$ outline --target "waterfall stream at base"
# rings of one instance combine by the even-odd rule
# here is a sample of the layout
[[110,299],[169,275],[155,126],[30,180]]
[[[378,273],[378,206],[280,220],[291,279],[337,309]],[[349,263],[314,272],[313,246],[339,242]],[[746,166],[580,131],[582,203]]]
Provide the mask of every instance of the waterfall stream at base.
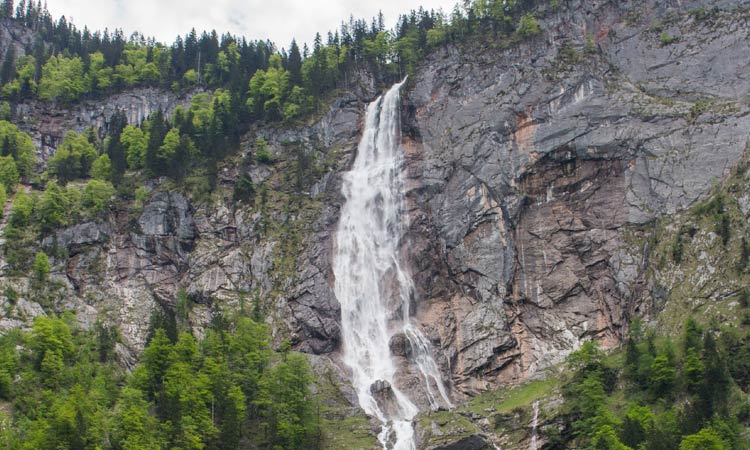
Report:
[[538,426],[539,406],[539,402],[538,400],[533,403],[532,407],[533,411],[532,424],[532,430],[530,444],[530,450],[538,450],[538,429],[537,431]]
[[414,430],[411,421],[419,411],[418,406],[396,384],[396,365],[390,350],[391,337],[402,333],[409,345],[409,361],[421,378],[430,407],[435,409],[441,405],[452,407],[437,365],[431,353],[431,345],[419,329],[410,320],[410,303],[413,292],[413,280],[401,264],[399,250],[405,227],[403,185],[401,170],[403,160],[400,142],[400,89],[403,82],[393,86],[387,93],[369,104],[366,114],[365,128],[352,169],[344,175],[342,191],[346,200],[342,208],[337,234],[333,268],[335,279],[335,294],[341,305],[343,350],[343,361],[352,369],[352,380],[361,408],[384,424],[378,437],[383,447],[398,450],[415,450]]

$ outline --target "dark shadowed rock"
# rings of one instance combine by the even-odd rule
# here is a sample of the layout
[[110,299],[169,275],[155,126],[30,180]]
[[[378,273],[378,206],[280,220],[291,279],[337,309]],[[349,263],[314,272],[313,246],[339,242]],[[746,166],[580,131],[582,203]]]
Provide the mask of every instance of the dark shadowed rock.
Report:
[[391,385],[387,381],[379,380],[373,383],[370,388],[370,392],[381,410],[387,416],[393,417],[399,415],[399,405]]
[[432,447],[430,450],[488,450],[492,448],[487,442],[487,441],[480,436],[476,435],[472,435],[461,439],[455,442],[449,444]]
[[95,222],[87,222],[69,227],[57,232],[54,236],[44,238],[43,245],[47,247],[57,246],[58,247],[68,249],[70,253],[76,253],[80,247],[102,244],[109,240],[111,232],[106,225]]
[[409,358],[412,352],[411,344],[408,339],[404,333],[398,333],[393,336],[389,343],[389,347],[392,355]]

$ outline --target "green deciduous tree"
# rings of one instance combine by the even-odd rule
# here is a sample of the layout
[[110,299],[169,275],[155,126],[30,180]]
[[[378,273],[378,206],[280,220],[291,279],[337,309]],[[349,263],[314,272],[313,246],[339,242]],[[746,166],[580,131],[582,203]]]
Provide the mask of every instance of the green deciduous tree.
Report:
[[172,128],[165,136],[162,145],[158,148],[157,157],[161,160],[161,164],[165,166],[169,164],[176,156],[179,150],[180,144],[180,134],[178,129]]
[[75,349],[70,328],[62,319],[40,316],[35,319],[33,326],[30,345],[36,363],[40,365],[47,354],[57,354],[61,359],[70,357],[74,353]]
[[38,252],[35,257],[33,265],[34,276],[37,282],[41,283],[47,281],[51,267],[49,261],[48,256],[43,252]]
[[10,224],[14,227],[21,228],[27,226],[30,222],[34,207],[33,199],[22,190],[17,193],[11,206],[10,219]]
[[253,112],[256,117],[263,118],[270,120],[277,120],[283,118],[283,108],[286,97],[290,88],[289,81],[290,73],[282,68],[280,56],[274,55],[269,62],[270,67],[266,70],[260,70],[255,73],[250,81],[249,88],[249,97],[247,101],[248,108]]
[[114,187],[108,182],[96,179],[92,179],[87,182],[83,189],[81,201],[84,208],[86,208],[88,215],[92,217],[97,217],[105,213],[112,200],[115,193]]
[[114,411],[114,420],[113,439],[119,448],[123,450],[157,450],[163,448],[164,444],[161,434],[158,420],[150,414],[150,406],[140,390],[130,387],[124,387]]
[[39,85],[39,98],[46,100],[59,100],[65,102],[71,102],[75,101],[84,93],[88,91],[84,69],[82,60],[78,57],[68,58],[60,55],[56,55],[49,58],[42,68],[42,76]]
[[80,135],[70,130],[65,136],[63,141],[49,161],[49,170],[52,175],[56,176],[62,184],[77,178],[83,178],[88,176],[93,162],[98,156],[95,148],[89,141],[85,135]]
[[112,67],[107,66],[104,56],[101,52],[95,52],[89,55],[89,67],[87,75],[87,84],[93,92],[100,94],[107,92],[113,85],[113,77],[114,71]]
[[615,431],[611,425],[604,425],[596,431],[593,437],[590,448],[596,450],[632,450],[631,448],[620,441]]
[[680,443],[679,450],[730,450],[731,448],[712,428],[704,428],[697,433],[692,435],[685,436]]
[[20,176],[28,177],[32,173],[35,163],[35,148],[31,137],[13,124],[4,120],[0,120],[0,156],[12,156]]
[[13,191],[18,183],[20,178],[15,162],[11,156],[0,156],[0,183],[5,187],[7,191]]
[[66,223],[66,218],[67,210],[66,199],[61,188],[53,181],[49,181],[47,184],[39,205],[39,221],[42,231],[47,232]]
[[148,134],[143,132],[139,127],[129,125],[124,128],[120,137],[120,141],[125,148],[127,164],[130,169],[139,169],[144,168],[146,152],[149,142],[149,138]]
[[112,166],[110,158],[107,154],[103,154],[93,161],[90,172],[91,177],[97,180],[106,181],[112,181]]

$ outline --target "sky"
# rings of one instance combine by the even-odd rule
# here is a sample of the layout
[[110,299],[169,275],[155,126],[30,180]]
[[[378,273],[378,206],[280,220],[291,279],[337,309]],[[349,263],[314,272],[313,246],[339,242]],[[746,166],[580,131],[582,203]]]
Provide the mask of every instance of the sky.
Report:
[[375,1],[353,0],[47,0],[48,9],[55,20],[64,15],[80,29],[85,25],[94,30],[121,28],[128,37],[133,31],[140,31],[147,37],[153,36],[159,41],[171,44],[177,35],[185,35],[194,26],[198,32],[215,29],[220,34],[227,32],[250,39],[270,39],[280,47],[287,47],[294,37],[302,47],[303,42],[311,43],[317,31],[325,38],[327,31],[338,29],[341,21],[350,17],[371,19],[382,9],[388,29],[395,25],[398,15],[422,6],[429,10],[442,8],[444,12],[450,13],[458,0],[379,0]]

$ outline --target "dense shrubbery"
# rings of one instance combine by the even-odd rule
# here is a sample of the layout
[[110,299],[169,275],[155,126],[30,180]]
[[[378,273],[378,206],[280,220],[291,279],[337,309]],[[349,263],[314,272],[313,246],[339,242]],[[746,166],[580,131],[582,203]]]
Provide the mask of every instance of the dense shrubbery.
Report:
[[[590,449],[688,450],[697,449],[738,450],[747,447],[747,439],[740,434],[740,423],[748,419],[750,411],[745,403],[734,398],[733,391],[750,389],[750,337],[740,338],[735,330],[702,329],[694,320],[688,320],[679,348],[668,341],[658,345],[653,335],[643,336],[638,323],[634,323],[625,345],[624,365],[618,369],[608,362],[606,356],[594,343],[588,342],[570,356],[568,366],[572,374],[564,389],[569,422],[573,437],[581,448]],[[623,392],[627,402],[620,404],[622,396]]]
[[304,356],[285,351],[277,354],[270,349],[265,325],[243,318],[217,323],[200,343],[188,333],[155,328],[140,363],[129,376],[116,363],[117,332],[101,324],[89,333],[70,327],[72,317],[64,319],[41,317],[35,320],[32,332],[11,333],[0,338],[0,397],[14,407],[12,418],[0,410],[0,443],[7,450],[60,448],[137,450],[148,449],[238,449],[244,440],[251,440],[255,448],[305,449],[314,447],[318,437],[314,403],[309,390],[312,375]]

